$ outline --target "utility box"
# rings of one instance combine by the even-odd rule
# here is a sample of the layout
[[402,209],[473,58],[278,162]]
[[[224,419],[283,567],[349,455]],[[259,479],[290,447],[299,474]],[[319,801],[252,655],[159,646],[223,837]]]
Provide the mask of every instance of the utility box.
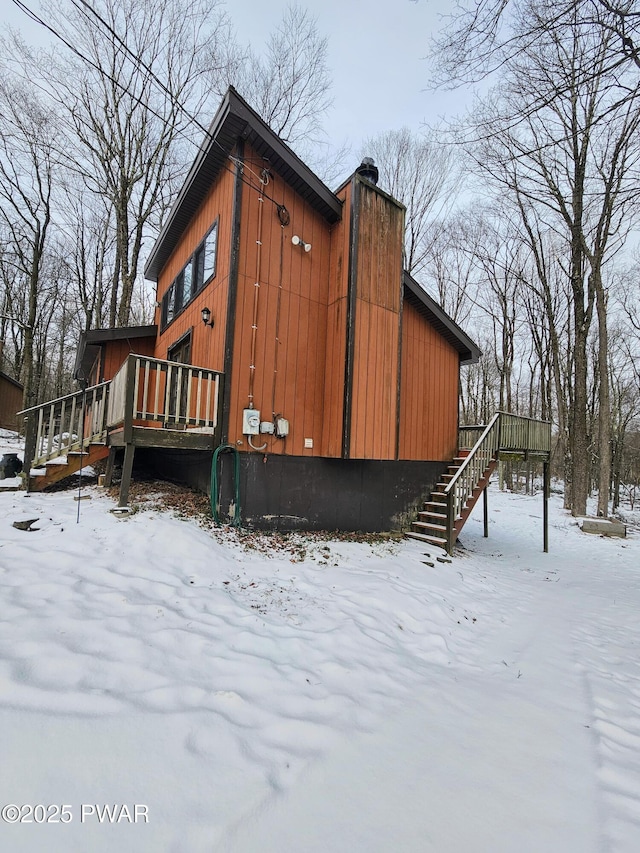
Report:
[[278,438],[283,438],[289,435],[289,422],[286,418],[279,417],[276,421],[275,431]]
[[260,413],[258,409],[243,409],[243,424],[242,431],[244,435],[258,435],[260,431]]

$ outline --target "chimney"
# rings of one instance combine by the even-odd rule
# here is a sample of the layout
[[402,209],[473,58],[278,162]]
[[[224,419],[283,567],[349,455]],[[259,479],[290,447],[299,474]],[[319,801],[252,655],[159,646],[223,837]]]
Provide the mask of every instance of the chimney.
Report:
[[370,182],[375,185],[377,185],[379,174],[378,168],[375,166],[373,158],[368,157],[364,157],[361,164],[356,170],[356,173]]

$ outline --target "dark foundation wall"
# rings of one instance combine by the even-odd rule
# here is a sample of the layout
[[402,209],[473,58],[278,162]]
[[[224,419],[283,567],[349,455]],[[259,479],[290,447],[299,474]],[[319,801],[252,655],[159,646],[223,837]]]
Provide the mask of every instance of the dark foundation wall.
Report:
[[[256,529],[293,530],[333,530],[375,532],[401,529],[406,526],[431,490],[446,466],[444,462],[350,460],[296,457],[241,453],[240,458],[240,500],[243,525]],[[137,450],[136,468],[146,470],[158,477],[184,483],[205,492],[209,491],[212,454],[177,451]],[[232,474],[232,454],[226,453],[220,457],[220,514],[225,518],[233,499]]]

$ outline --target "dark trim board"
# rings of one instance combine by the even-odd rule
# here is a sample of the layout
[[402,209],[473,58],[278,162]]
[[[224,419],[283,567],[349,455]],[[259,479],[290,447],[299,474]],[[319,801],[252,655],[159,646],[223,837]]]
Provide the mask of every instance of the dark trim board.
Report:
[[[351,460],[271,455],[266,458],[261,454],[241,453],[240,458],[240,492],[242,523],[249,528],[267,530],[330,530],[376,532],[405,528],[448,464],[437,461]],[[137,460],[154,476],[184,483],[209,493],[212,453],[145,449]],[[226,513],[233,493],[231,480],[232,458],[225,454],[221,459],[221,513]]]

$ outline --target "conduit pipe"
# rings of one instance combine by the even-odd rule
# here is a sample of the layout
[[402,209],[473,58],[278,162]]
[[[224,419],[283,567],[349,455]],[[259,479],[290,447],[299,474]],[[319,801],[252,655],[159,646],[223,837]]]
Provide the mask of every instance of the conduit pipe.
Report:
[[249,387],[248,402],[249,408],[254,408],[254,385],[256,365],[255,367],[257,339],[259,296],[261,269],[262,241],[262,230],[264,199],[263,191],[269,180],[267,171],[265,168],[260,179],[261,188],[258,200],[259,205],[258,212],[258,233],[256,242],[257,246],[256,259],[256,273],[254,287],[254,293],[251,340],[249,375]]

